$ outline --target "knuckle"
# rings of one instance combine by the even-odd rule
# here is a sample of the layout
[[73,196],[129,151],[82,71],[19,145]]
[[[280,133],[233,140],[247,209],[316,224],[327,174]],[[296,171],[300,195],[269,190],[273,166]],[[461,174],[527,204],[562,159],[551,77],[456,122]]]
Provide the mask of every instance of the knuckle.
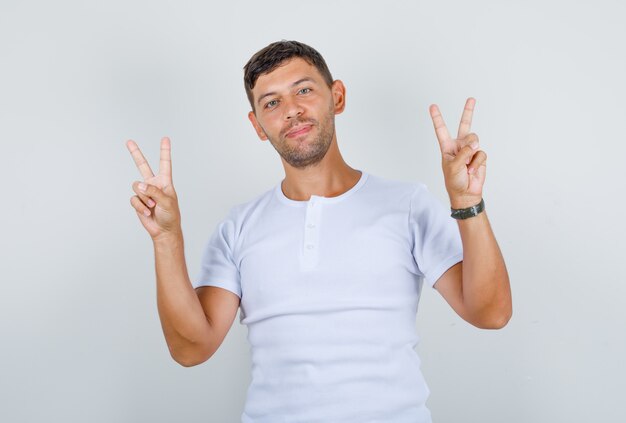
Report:
[[[153,190],[153,186],[145,182],[136,182],[134,185],[135,192],[141,197],[142,196],[146,196],[150,194]],[[144,185],[145,189],[143,190],[140,189],[140,184]]]
[[140,182],[135,182],[133,185],[133,190],[137,195],[141,197],[142,195],[146,193],[147,189],[146,191],[141,191],[139,186]]

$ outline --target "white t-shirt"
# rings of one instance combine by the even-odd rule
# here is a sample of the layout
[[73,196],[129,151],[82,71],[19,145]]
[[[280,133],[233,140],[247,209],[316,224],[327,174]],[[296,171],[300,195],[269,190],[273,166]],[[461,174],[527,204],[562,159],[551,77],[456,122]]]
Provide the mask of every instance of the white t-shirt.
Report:
[[194,287],[209,285],[224,288],[240,296],[240,323],[247,325],[252,359],[252,378],[241,418],[243,423],[318,422],[364,423],[369,422],[419,423],[432,421],[425,403],[430,392],[420,370],[420,360],[414,348],[419,339],[416,333],[416,314],[423,281],[431,287],[446,270],[463,259],[462,243],[456,221],[424,184],[388,180],[362,172],[357,184],[341,195],[334,197],[311,196],[309,201],[294,201],[285,196],[279,184],[251,201],[234,206],[212,234],[203,252],[201,270],[193,283]]

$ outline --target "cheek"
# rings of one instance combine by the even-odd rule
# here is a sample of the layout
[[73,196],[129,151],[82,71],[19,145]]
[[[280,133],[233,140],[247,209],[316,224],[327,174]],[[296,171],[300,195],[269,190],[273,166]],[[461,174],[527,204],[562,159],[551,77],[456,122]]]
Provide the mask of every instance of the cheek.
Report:
[[[282,128],[281,122],[280,118],[273,116],[269,116],[271,113],[263,117],[262,122],[258,121],[259,129],[267,136],[271,136],[274,134],[278,136]],[[275,115],[278,116],[278,114]]]
[[309,109],[325,109],[325,107],[324,106],[330,102],[332,105],[332,99],[322,96],[311,96],[313,97],[309,97],[303,102],[303,106]]

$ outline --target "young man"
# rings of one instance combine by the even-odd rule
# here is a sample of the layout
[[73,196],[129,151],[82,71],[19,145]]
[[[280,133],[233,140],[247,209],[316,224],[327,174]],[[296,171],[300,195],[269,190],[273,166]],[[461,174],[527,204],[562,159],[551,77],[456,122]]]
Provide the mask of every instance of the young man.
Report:
[[478,149],[478,136],[469,132],[475,100],[468,98],[456,139],[451,138],[436,105],[429,108],[442,154],[442,166],[453,213],[446,210],[423,184],[387,180],[350,167],[339,154],[334,119],[345,107],[345,87],[341,81],[333,80],[323,58],[315,49],[293,40],[273,43],[256,53],[245,66],[244,84],[252,109],[248,116],[261,141],[269,140],[280,156],[286,173],[283,181],[253,200],[232,207],[226,218],[219,224],[204,248],[200,272],[193,283],[187,274],[177,197],[171,181],[170,139],[162,138],[160,172],[155,177],[134,141],[126,143],[145,180],[143,184],[134,182],[131,203],[154,242],[159,316],[172,357],[183,366],[199,365],[215,353],[229,330],[240,306],[240,322],[247,325],[252,354],[252,377],[241,422],[431,422],[430,414],[425,404],[429,391],[420,371],[420,361],[414,349],[419,340],[415,332],[416,312],[423,282],[434,287],[463,319],[480,328],[502,328],[511,317],[511,295],[506,267],[487,218],[482,197],[487,155]]

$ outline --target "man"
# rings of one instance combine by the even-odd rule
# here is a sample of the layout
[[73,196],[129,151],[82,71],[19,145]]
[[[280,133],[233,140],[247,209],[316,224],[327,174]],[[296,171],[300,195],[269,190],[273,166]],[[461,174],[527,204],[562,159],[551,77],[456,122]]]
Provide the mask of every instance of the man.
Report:
[[248,116],[261,141],[268,140],[280,155],[286,176],[279,184],[249,202],[235,205],[215,230],[203,251],[201,271],[192,284],[186,268],[179,210],[171,176],[170,139],[162,138],[159,174],[154,175],[134,141],[126,143],[144,178],[144,184],[134,182],[131,203],[154,242],[156,266],[158,311],[171,356],[183,366],[198,365],[211,357],[220,346],[241,306],[240,323],[248,325],[248,337],[252,347],[252,378],[241,422],[431,422],[425,403],[429,393],[419,368],[420,360],[416,353],[415,318],[423,281],[434,287],[463,319],[480,328],[502,328],[511,317],[511,295],[506,267],[488,221],[482,198],[487,156],[478,147],[478,136],[469,132],[475,100],[468,98],[456,139],[451,138],[436,104],[429,108],[441,150],[445,182],[453,213],[447,212],[423,184],[387,180],[350,167],[340,155],[333,118],[344,110],[346,89],[341,81],[333,80],[322,56],[315,49],[293,40],[273,43],[256,53],[245,66],[244,84],[252,109]]

